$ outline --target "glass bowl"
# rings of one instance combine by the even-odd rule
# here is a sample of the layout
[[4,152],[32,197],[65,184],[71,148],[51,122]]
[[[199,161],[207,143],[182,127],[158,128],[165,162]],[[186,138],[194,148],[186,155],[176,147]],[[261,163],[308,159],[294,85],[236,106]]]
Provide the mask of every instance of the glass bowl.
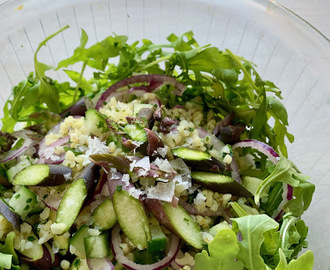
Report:
[[[171,32],[178,34],[192,29],[196,38],[202,45],[210,43],[222,49],[228,48],[234,52],[256,63],[258,71],[263,78],[275,82],[283,92],[284,102],[289,114],[289,131],[295,135],[295,142],[289,146],[289,156],[305,174],[309,174],[316,185],[316,190],[311,207],[304,216],[309,228],[309,248],[315,252],[315,269],[328,269],[330,265],[328,258],[330,247],[330,216],[328,216],[330,203],[330,149],[329,135],[330,131],[330,79],[330,41],[306,22],[275,2],[263,0],[166,0],[74,0],[70,1],[62,0],[51,1],[41,0],[17,0],[4,2],[0,7],[0,76],[1,88],[0,108],[10,94],[11,87],[26,77],[29,72],[33,70],[33,54],[41,40],[68,24],[70,28],[50,41],[47,47],[42,49],[39,55],[41,61],[54,65],[60,60],[70,55],[79,42],[80,27],[85,29],[89,36],[89,45],[113,33],[128,35],[131,42],[145,38],[162,43]],[[65,78],[60,74],[56,74],[61,81]]]

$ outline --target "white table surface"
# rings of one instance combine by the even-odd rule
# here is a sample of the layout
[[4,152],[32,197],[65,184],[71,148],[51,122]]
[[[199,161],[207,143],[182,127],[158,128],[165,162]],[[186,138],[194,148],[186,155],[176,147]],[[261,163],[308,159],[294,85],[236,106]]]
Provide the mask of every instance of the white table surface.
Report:
[[307,21],[317,29],[329,39],[330,39],[330,0],[276,0],[274,1],[284,6],[292,11]]

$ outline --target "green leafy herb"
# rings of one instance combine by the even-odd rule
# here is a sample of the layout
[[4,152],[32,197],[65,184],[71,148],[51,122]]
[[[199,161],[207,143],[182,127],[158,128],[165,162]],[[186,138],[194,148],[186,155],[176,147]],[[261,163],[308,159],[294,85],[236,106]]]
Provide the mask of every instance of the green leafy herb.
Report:
[[37,55],[41,48],[46,45],[48,41],[61,32],[68,28],[68,25],[50,36],[40,43],[34,55],[34,65],[35,69],[36,79],[40,84],[38,88],[38,97],[41,103],[46,103],[50,110],[57,113],[60,112],[59,92],[55,85],[51,84],[47,78],[45,72],[53,68],[52,67],[38,61]]
[[[279,162],[277,163],[275,168],[269,176],[261,182],[256,191],[255,196],[255,203],[258,204],[262,192],[267,191],[273,183],[280,182],[288,184],[294,187],[298,187],[302,181],[304,184],[309,177],[305,176],[298,172],[292,162],[283,156],[281,156]],[[306,204],[311,202],[307,200],[312,198],[309,196],[304,196]],[[313,195],[310,191],[307,195]]]
[[65,152],[69,151],[73,152],[74,155],[77,156],[81,154],[82,154],[82,152],[76,149],[71,147],[65,147],[67,146],[63,147],[63,148]]
[[[11,232],[7,234],[4,245],[0,244],[0,254],[1,260],[0,258],[1,263],[1,267],[3,267],[7,269],[12,269],[16,268],[19,263],[19,261],[16,253],[14,247],[15,233],[13,232]],[[3,255],[7,254],[6,255],[6,256]]]
[[36,240],[35,237],[31,236],[30,235],[27,239],[27,240],[32,242]]
[[281,241],[281,249],[289,260],[297,257],[299,252],[304,248],[308,246],[306,240],[308,233],[308,228],[305,224],[303,220],[294,216],[290,213],[288,213],[283,216],[283,221],[280,229]]
[[240,231],[244,239],[240,243],[239,241],[240,251],[237,258],[244,262],[245,267],[250,270],[257,270],[266,269],[266,265],[260,253],[261,246],[265,238],[263,233],[270,231],[274,233],[278,230],[279,224],[267,215],[263,214],[264,215],[250,215],[238,218],[233,219],[233,230]]
[[237,237],[235,233],[230,229],[221,229],[210,243],[208,247],[209,253],[205,250],[195,256],[195,269],[198,270],[204,269],[213,270],[240,270],[244,268],[244,264],[239,260],[237,260],[237,256],[240,250],[239,246],[237,242]]
[[293,260],[288,264],[285,256],[282,250],[280,249],[279,251],[280,261],[275,270],[302,270],[300,269],[308,270],[312,270],[313,268],[314,260],[314,256],[311,250],[307,251],[303,254],[296,260],[295,259]]

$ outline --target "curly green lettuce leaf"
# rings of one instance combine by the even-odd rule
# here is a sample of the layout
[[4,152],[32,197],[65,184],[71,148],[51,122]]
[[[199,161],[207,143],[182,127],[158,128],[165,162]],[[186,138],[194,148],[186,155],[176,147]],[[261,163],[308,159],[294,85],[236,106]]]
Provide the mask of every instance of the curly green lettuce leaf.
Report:
[[239,260],[237,260],[237,256],[240,249],[237,242],[237,237],[235,233],[230,229],[221,229],[210,243],[208,247],[209,253],[205,250],[195,256],[195,270],[200,270],[204,269],[213,270],[240,270],[244,267],[243,263]]
[[261,247],[265,239],[264,234],[269,231],[272,233],[276,232],[279,226],[279,224],[267,215],[263,214],[261,215],[249,215],[238,218],[233,218],[233,230],[241,232],[243,240],[238,243],[240,248],[237,258],[243,262],[245,267],[250,270],[257,270],[268,269],[260,253]]

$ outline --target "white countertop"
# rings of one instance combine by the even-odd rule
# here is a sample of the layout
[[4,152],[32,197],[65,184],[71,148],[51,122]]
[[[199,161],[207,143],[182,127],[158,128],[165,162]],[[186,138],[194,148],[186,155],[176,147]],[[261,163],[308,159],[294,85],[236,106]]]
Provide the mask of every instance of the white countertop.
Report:
[[284,6],[292,11],[301,17],[312,25],[322,33],[329,39],[330,39],[330,0],[276,0],[274,1]]

